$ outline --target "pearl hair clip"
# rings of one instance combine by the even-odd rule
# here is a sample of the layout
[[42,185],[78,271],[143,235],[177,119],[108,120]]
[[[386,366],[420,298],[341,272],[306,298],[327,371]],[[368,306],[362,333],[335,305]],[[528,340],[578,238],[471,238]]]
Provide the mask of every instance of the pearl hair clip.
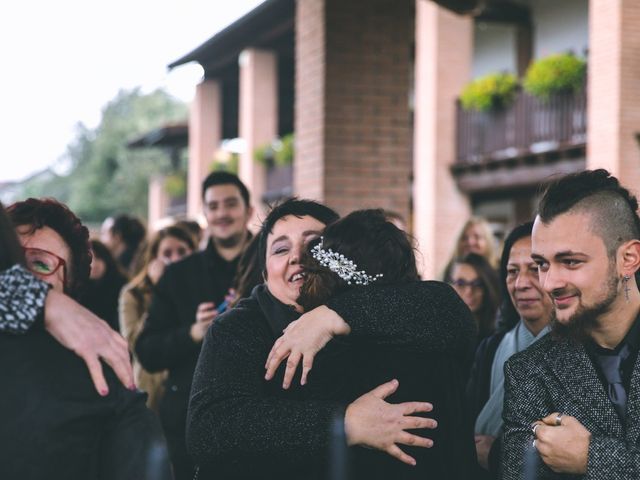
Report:
[[323,237],[320,237],[320,242],[311,249],[312,256],[323,266],[327,268],[336,274],[350,285],[353,283],[357,285],[367,285],[377,280],[378,278],[383,277],[382,273],[373,276],[369,275],[363,270],[357,270],[357,266],[354,262],[343,255],[328,249],[326,250],[322,248],[323,241]]

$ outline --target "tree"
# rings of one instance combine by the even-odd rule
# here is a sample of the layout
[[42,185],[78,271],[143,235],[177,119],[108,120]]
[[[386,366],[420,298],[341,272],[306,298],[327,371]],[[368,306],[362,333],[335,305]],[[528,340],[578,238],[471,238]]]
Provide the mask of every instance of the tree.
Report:
[[[71,167],[66,176],[56,176],[26,185],[23,192],[34,196],[54,196],[64,202],[86,222],[100,222],[109,215],[124,212],[146,218],[148,183],[150,176],[156,173],[168,173],[172,170],[169,155],[160,149],[131,150],[126,147],[128,141],[166,123],[183,121],[187,114],[186,105],[160,89],[145,95],[137,88],[129,91],[122,90],[103,109],[100,123],[93,131],[80,122],[77,126],[74,140],[68,145],[65,158]],[[182,169],[187,168],[183,161]]]

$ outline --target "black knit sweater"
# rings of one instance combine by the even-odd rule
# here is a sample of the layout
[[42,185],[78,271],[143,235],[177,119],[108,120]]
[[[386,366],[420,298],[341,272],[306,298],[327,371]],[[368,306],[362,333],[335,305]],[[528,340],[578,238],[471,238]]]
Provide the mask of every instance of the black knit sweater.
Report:
[[281,390],[284,364],[271,382],[264,381],[266,358],[274,342],[288,324],[300,315],[271,296],[264,286],[256,287],[252,296],[218,319],[206,335],[194,377],[187,423],[187,446],[196,463],[201,466],[200,479],[270,478],[299,479],[323,478],[329,454],[331,422],[336,417],[343,421],[345,407],[360,395],[393,378],[400,379],[400,388],[388,401],[432,401],[436,407],[431,415],[439,421],[439,429],[424,434],[437,442],[433,449],[404,449],[418,460],[418,468],[408,467],[384,453],[360,448],[353,449],[355,478],[417,478],[431,471],[429,478],[465,478],[476,459],[471,428],[462,419],[463,393],[475,339],[474,322],[468,309],[448,285],[438,282],[417,282],[398,286],[377,285],[353,288],[331,300],[328,305],[351,326],[351,334],[331,342],[317,355],[307,386],[300,387],[298,375],[289,390]]

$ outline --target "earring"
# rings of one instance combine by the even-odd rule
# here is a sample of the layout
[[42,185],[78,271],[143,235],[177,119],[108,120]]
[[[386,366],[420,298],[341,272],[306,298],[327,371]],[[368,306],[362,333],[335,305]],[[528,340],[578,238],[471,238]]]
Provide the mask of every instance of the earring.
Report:
[[625,294],[625,298],[628,303],[630,300],[629,294],[630,290],[628,283],[631,277],[627,274],[626,273],[623,277],[623,286]]

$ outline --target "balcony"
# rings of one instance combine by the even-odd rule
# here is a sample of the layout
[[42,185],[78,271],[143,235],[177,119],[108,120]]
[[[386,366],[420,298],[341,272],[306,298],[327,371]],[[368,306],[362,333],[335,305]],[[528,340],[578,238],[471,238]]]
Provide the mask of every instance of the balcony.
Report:
[[[514,102],[507,108],[489,112],[465,111],[457,101],[457,139],[456,162],[451,168],[458,181],[459,185],[465,192],[493,187],[530,185],[554,173],[567,173],[583,168],[586,139],[586,89],[575,92],[554,96],[547,100],[541,100],[521,91],[517,92]],[[509,166],[516,171],[511,174],[499,173],[500,181],[496,185],[496,179],[486,175],[487,171],[504,169]],[[474,172],[484,174],[484,180],[474,182],[468,175]],[[523,165],[525,168],[512,168]]]

